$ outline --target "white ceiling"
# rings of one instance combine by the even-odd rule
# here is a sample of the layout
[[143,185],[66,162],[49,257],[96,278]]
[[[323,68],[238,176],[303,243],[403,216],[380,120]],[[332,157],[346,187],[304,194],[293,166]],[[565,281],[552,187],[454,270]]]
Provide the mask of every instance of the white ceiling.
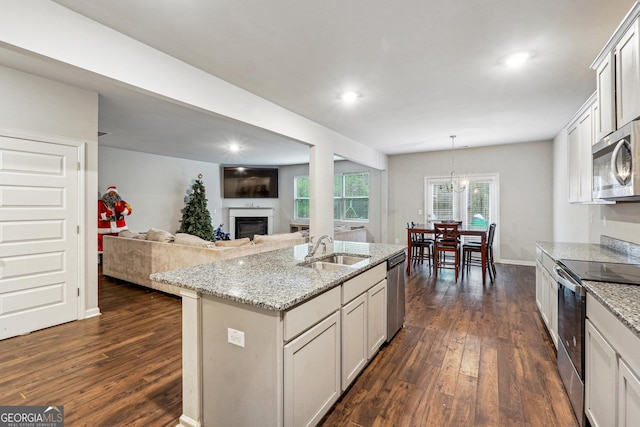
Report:
[[[456,147],[551,140],[595,89],[595,74],[588,68],[634,3],[630,0],[463,0],[453,1],[431,0],[328,0],[315,2],[295,0],[190,0],[177,2],[162,0],[55,0],[62,5],[170,55],[384,153],[391,154],[450,149],[450,135],[457,134]],[[76,83],[100,91],[100,130],[111,133],[99,139],[100,144],[172,156],[227,163],[282,164],[306,162],[308,148],[264,131],[225,120],[213,120],[211,115],[95,81]],[[500,64],[505,55],[522,50],[534,52],[534,58],[521,69],[509,70]],[[348,89],[363,93],[357,105],[341,106],[336,94]],[[224,150],[232,138],[248,149],[235,159]]]

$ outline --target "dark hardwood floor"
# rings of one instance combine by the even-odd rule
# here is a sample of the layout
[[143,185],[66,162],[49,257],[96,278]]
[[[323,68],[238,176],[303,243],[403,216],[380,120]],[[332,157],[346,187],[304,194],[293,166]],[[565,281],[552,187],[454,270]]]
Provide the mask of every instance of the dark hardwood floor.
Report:
[[[496,283],[483,286],[476,270],[462,282],[454,283],[452,270],[441,273],[437,282],[422,267],[407,279],[407,324],[389,345],[385,346],[323,421],[322,426],[577,426],[556,369],[553,345],[545,331],[535,305],[535,268],[499,264]],[[175,426],[181,413],[181,306],[178,298],[99,276],[101,316],[58,326],[0,342],[0,405],[65,405],[66,426]]]

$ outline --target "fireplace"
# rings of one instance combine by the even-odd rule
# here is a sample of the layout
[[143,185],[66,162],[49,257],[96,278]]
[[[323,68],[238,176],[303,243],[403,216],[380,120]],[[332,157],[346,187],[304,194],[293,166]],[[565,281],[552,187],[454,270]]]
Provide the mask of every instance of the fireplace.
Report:
[[[231,239],[238,239],[244,237],[248,237],[252,239],[254,235],[259,234],[265,235],[273,233],[273,208],[253,207],[235,207],[229,209],[229,230]],[[240,227],[236,224],[239,220],[241,224]]]
[[254,235],[264,235],[268,234],[268,217],[235,217],[235,238],[238,239],[248,237],[253,240]]

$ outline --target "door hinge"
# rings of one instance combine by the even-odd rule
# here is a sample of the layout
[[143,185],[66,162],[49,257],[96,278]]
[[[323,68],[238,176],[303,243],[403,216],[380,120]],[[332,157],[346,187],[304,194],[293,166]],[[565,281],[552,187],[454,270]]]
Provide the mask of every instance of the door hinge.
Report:
[[77,295],[79,298],[80,294],[80,288],[77,288]]
[[79,162],[77,162],[77,170],[80,171],[81,169],[81,163]]
[[80,234],[80,227],[81,226],[77,225],[77,234]]

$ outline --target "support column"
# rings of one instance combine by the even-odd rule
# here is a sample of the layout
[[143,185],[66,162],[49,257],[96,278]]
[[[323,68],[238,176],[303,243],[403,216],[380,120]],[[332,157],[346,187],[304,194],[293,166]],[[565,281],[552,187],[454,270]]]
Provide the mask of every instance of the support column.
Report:
[[333,216],[334,162],[333,158],[334,154],[330,144],[311,146],[310,153],[309,171],[310,181],[310,227],[309,236],[315,236],[316,241],[321,236],[326,234],[332,237],[334,233]]
[[201,316],[201,300],[198,292],[186,289],[181,289],[182,305],[182,391],[183,413],[179,420],[180,422],[177,427],[201,427],[202,423],[202,364],[201,360],[202,350],[202,342],[201,333],[202,329]]

